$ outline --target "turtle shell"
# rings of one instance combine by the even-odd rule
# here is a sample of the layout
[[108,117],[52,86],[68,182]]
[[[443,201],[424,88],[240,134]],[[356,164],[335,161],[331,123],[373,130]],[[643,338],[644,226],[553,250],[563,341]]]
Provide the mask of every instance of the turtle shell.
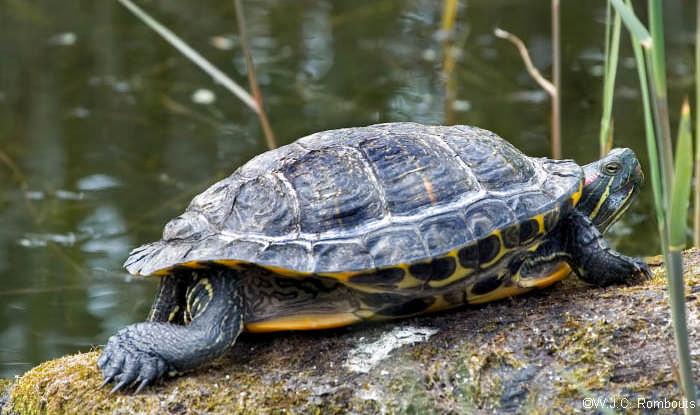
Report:
[[[364,271],[374,270],[370,278],[392,280],[391,272],[398,266],[413,267],[412,274],[418,278],[422,271],[434,274],[442,269],[450,276],[458,264],[437,260],[446,256],[457,259],[464,268],[495,264],[504,250],[530,246],[545,235],[558,221],[564,211],[577,203],[583,179],[582,169],[572,161],[528,157],[493,132],[469,126],[426,126],[414,123],[390,123],[363,127],[324,131],[304,137],[293,143],[259,155],[193,199],[186,211],[165,226],[162,240],[136,248],[125,263],[126,270],[137,275],[166,274],[176,267],[196,267],[204,263],[217,262],[231,266],[241,263],[252,263],[272,269],[283,275],[357,275],[358,283]],[[387,276],[376,272],[387,268]]]

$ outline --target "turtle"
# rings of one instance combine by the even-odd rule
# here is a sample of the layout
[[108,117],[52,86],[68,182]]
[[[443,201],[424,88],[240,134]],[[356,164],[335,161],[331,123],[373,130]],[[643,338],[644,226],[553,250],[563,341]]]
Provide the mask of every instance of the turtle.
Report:
[[591,285],[608,286],[650,276],[649,268],[642,259],[626,256],[612,249],[602,235],[624,213],[638,192],[644,176],[632,149],[614,148],[606,156],[583,167],[572,161],[528,157],[494,132],[470,126],[432,126],[403,122],[317,132],[254,158],[195,197],[183,213],[166,224],[161,240],[132,250],[124,266],[131,275],[160,277],[160,285],[147,321],[129,325],[110,337],[97,362],[105,384],[114,383],[113,391],[135,387],[136,392],[162,378],[188,372],[227,352],[243,330],[250,332],[327,329],[372,320],[400,318],[502,299],[554,284],[572,271]]

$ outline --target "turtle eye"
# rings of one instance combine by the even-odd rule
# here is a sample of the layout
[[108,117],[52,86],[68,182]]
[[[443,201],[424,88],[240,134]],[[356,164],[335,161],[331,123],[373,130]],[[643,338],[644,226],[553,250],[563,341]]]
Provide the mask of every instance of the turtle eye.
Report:
[[619,172],[621,168],[621,164],[618,162],[614,161],[608,163],[604,165],[604,169],[605,173],[612,175],[617,173]]

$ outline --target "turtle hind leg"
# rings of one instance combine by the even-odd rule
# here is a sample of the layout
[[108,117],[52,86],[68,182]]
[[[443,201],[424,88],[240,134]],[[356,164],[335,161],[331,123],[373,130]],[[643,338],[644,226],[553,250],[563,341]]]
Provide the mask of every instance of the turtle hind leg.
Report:
[[648,278],[652,275],[647,265],[642,259],[626,256],[612,249],[602,235],[587,216],[575,210],[564,220],[563,229],[564,248],[568,254],[567,260],[579,277],[585,281],[596,285],[603,286],[631,281],[641,278]]
[[192,317],[190,324],[180,325],[167,322],[153,321],[134,324],[122,329],[110,338],[97,363],[106,383],[115,382],[113,392],[132,385],[137,385],[137,391],[166,375],[172,375],[193,369],[221,355],[233,344],[243,328],[243,300],[239,288],[240,283],[239,279],[222,271],[217,274],[196,279],[188,289],[187,307]]

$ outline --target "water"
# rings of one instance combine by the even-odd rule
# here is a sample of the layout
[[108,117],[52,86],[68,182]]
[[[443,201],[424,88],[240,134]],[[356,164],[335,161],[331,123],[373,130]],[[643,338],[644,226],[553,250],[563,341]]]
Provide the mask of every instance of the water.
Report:
[[[119,327],[142,319],[151,303],[155,281],[131,279],[120,267],[132,247],[159,238],[164,222],[181,212],[192,196],[265,149],[256,116],[114,2],[29,2],[6,0],[0,18],[0,378],[20,374],[41,361],[101,344]],[[445,122],[444,91],[441,75],[440,2],[412,0],[285,2],[269,0],[246,3],[249,36],[273,127],[281,144],[318,130],[404,120],[438,124]],[[548,99],[525,72],[514,47],[490,34],[496,25],[524,37],[538,66],[549,70],[549,2],[483,1],[462,2],[457,39],[464,44],[456,70],[457,97],[453,120],[494,130],[531,155],[548,154]],[[587,2],[565,2],[562,9],[563,49],[563,131],[565,156],[587,163],[596,157],[600,103],[604,9]],[[236,38],[232,2],[154,2],[145,3],[146,8],[242,84],[246,84],[245,67]],[[632,147],[645,158],[641,105],[629,46],[624,39],[615,116],[616,144]],[[671,106],[675,115],[680,95],[692,85],[691,14],[673,3],[668,6]],[[619,248],[631,254],[652,254],[657,251],[649,187],[609,238]]]

